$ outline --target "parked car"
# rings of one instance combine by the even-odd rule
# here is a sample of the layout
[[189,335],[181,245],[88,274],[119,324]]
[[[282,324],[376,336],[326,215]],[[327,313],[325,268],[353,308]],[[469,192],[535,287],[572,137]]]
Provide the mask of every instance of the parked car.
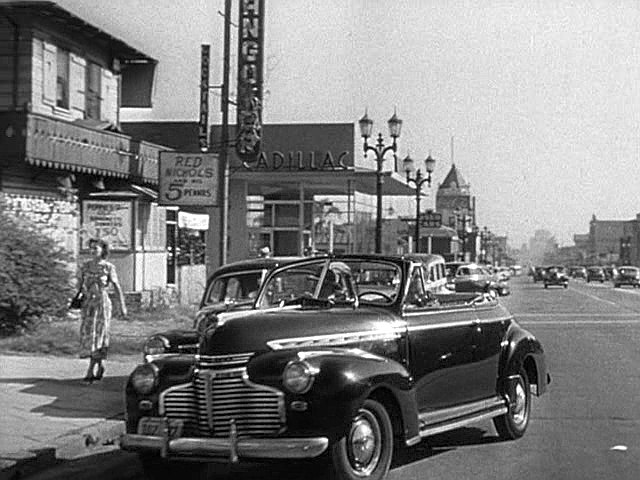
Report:
[[587,268],[587,274],[586,281],[589,282],[594,281],[598,281],[602,284],[605,280],[605,274],[603,268],[598,266],[592,266]]
[[508,281],[511,277],[511,270],[509,267],[503,266],[502,267],[498,267],[496,274],[498,280]]
[[557,285],[568,289],[568,284],[569,280],[564,267],[562,266],[548,266],[544,271],[543,280],[544,284],[544,288],[548,288],[548,286],[553,285]]
[[497,275],[492,273],[487,267],[472,263],[468,263],[458,267],[454,279],[454,287],[456,292],[479,292],[494,293],[497,295],[505,295],[510,293],[507,282],[503,281],[498,281]]
[[259,287],[269,271],[286,264],[301,259],[302,257],[261,257],[229,263],[215,270],[207,281],[199,308],[194,320],[193,328],[189,330],[183,329],[175,329],[154,334],[147,339],[143,347],[143,353],[146,361],[151,361],[161,356],[183,354],[196,354],[201,333],[206,329],[208,324],[215,322],[221,313],[234,310],[253,308]]
[[389,469],[396,442],[409,446],[417,444],[423,438],[491,417],[501,439],[521,438],[530,423],[531,396],[545,394],[550,380],[541,343],[515,321],[512,315],[492,296],[481,293],[429,293],[423,262],[411,256],[348,255],[301,260],[272,270],[261,285],[252,310],[230,311],[204,332],[198,355],[163,357],[135,368],[126,385],[126,432],[121,438],[121,448],[138,453],[147,478],[166,478],[176,474],[190,479],[216,461],[310,459],[326,454],[326,464],[336,479],[383,479]]
[[623,285],[630,285],[635,288],[640,286],[640,268],[633,266],[623,266],[619,268],[618,267],[616,276],[613,279],[614,287],[620,287]]

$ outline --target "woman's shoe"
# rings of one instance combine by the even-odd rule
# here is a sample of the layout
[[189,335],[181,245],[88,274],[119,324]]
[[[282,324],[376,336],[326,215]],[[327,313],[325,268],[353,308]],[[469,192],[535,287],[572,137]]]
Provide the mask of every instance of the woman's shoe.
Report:
[[94,374],[88,373],[87,373],[83,379],[83,381],[90,383],[91,383],[97,378],[92,375]]
[[94,379],[97,380],[101,380],[103,377],[105,369],[103,365],[99,365],[95,376]]

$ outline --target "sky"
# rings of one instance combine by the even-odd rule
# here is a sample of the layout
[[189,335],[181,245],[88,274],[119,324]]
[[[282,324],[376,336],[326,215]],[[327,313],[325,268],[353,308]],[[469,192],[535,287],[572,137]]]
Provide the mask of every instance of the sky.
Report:
[[[572,244],[573,233],[587,233],[592,213],[600,219],[633,219],[640,210],[640,5],[637,0],[569,1],[343,0],[266,0],[265,85],[264,121],[268,123],[303,122],[356,122],[367,108],[377,131],[387,134],[386,122],[395,110],[404,123],[397,154],[419,159],[431,154],[437,161],[433,187],[443,180],[452,163],[451,137],[454,137],[453,160],[477,197],[477,223],[507,237],[511,246],[520,246],[538,229],[548,229],[563,246]],[[212,43],[212,66],[221,65],[223,0],[111,0],[98,3],[92,0],[57,0],[59,4],[159,60],[154,110],[128,110],[122,117],[129,120],[196,120],[198,113],[199,44]],[[425,205],[433,205],[435,188]]]

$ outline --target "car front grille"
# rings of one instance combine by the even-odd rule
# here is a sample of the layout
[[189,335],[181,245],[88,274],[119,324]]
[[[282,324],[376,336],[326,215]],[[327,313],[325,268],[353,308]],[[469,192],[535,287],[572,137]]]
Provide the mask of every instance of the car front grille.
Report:
[[238,436],[263,436],[277,434],[285,425],[284,395],[279,390],[262,385],[252,383],[246,373],[246,365],[252,354],[218,357],[200,357],[198,363],[193,382],[172,387],[161,394],[160,405],[160,413],[172,419],[184,420],[184,435],[195,436],[227,437],[230,435],[231,421],[235,422]]

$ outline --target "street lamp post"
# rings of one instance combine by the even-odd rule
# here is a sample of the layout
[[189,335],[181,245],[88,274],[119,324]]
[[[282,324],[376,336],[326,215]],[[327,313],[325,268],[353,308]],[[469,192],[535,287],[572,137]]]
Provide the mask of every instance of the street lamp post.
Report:
[[468,233],[467,228],[467,224],[471,218],[467,216],[466,212],[461,213],[457,208],[454,212],[456,223],[456,227],[459,237],[461,241],[462,255],[463,259],[466,260],[467,243]]
[[371,135],[373,127],[373,122],[366,113],[359,121],[361,135],[364,140],[363,148],[366,159],[367,152],[372,151],[375,155],[375,160],[377,164],[376,175],[376,195],[377,199],[376,212],[375,253],[382,253],[382,189],[383,181],[382,168],[385,154],[391,150],[395,154],[397,147],[396,140],[400,135],[402,124],[402,120],[397,117],[395,112],[388,122],[389,135],[392,139],[392,145],[385,146],[382,133],[379,133],[376,145],[374,146],[368,144],[368,139]]
[[[426,182],[430,188],[432,179],[431,175],[434,170],[436,161],[430,155],[424,160],[425,165],[426,177],[422,172],[420,168],[416,170],[414,160],[408,155],[403,161],[403,166],[406,173],[406,182],[415,184],[416,200],[416,215],[415,219],[414,248],[414,252],[419,253],[420,237],[420,199],[422,191],[422,187]],[[415,171],[414,177],[410,175]]]

